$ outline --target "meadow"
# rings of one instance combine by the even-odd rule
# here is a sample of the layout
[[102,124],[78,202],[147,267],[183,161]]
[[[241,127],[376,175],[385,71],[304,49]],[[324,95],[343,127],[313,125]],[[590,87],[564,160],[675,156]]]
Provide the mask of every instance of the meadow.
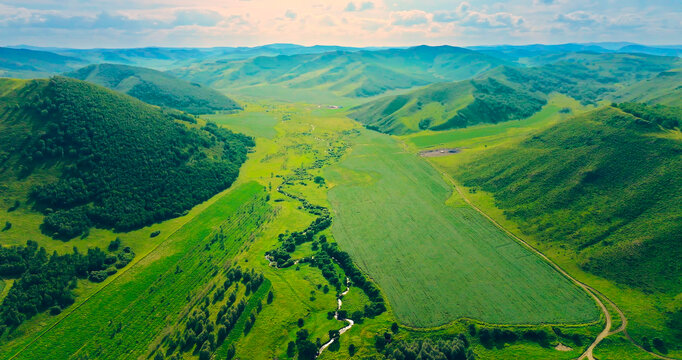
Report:
[[498,324],[588,323],[599,319],[596,306],[584,293],[542,261],[506,235],[474,210],[467,207],[449,207],[445,203],[452,192],[439,173],[424,161],[404,151],[396,141],[384,135],[363,131],[350,155],[338,165],[325,172],[331,186],[329,197],[335,215],[333,233],[340,246],[351,254],[359,266],[377,282],[386,295],[398,319],[406,325],[424,327],[442,325],[463,317]]

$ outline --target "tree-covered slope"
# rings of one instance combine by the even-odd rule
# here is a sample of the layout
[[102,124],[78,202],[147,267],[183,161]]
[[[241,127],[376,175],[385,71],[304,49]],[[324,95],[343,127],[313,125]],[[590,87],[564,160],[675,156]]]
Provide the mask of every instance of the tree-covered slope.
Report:
[[237,91],[255,87],[260,87],[264,84],[279,86],[289,89],[311,89],[328,92],[345,97],[368,97],[381,94],[389,90],[404,89],[440,81],[452,81],[470,78],[505,62],[499,59],[467,49],[447,46],[436,47],[421,46],[405,49],[392,49],[376,51],[336,51],[319,54],[307,54],[286,56],[262,57],[238,61],[215,61],[199,63],[174,71],[179,77],[220,89],[231,87]]
[[54,74],[72,70],[76,67],[84,65],[84,61],[79,58],[59,55],[51,52],[25,49],[19,49],[0,47],[0,77],[25,78],[45,77]]
[[585,104],[595,104],[600,100],[612,98],[617,92],[640,81],[665,74],[667,70],[679,65],[680,60],[676,58],[626,54],[561,53],[554,55],[556,62],[534,67],[518,67],[500,66],[484,73],[473,80],[451,83],[434,84],[405,94],[378,99],[355,108],[349,115],[372,129],[393,134],[403,134],[427,129],[442,130],[464,127],[481,123],[495,123],[526,118],[540,110],[550,94],[554,92],[569,96]]
[[101,85],[127,94],[153,105],[173,108],[195,114],[210,113],[222,110],[240,109],[239,105],[233,100],[215,90],[193,83],[189,83],[162,72],[146,68],[113,64],[100,64],[88,66],[67,74],[67,76]]
[[248,148],[254,144],[251,138],[222,129],[210,124],[203,126],[181,122],[159,109],[128,96],[85,82],[64,77],[56,77],[49,80],[18,81],[5,79],[0,82],[0,174],[9,194],[22,194],[13,188],[19,183],[34,183],[34,188],[17,201],[25,202],[27,195],[34,208],[44,214],[43,231],[55,237],[70,238],[81,234],[91,226],[128,230],[180,215],[184,211],[231,185],[238,175],[240,165],[245,161]]
[[559,243],[579,251],[581,264],[584,269],[618,282],[649,291],[662,291],[674,294],[682,291],[682,264],[675,260],[682,257],[682,182],[679,175],[682,168],[682,146],[679,129],[667,130],[658,125],[678,128],[682,113],[681,108],[651,107],[635,104],[623,104],[618,107],[607,107],[559,124],[530,138],[515,146],[495,149],[481,154],[456,170],[456,176],[466,185],[493,193],[498,206],[526,232],[543,241]]

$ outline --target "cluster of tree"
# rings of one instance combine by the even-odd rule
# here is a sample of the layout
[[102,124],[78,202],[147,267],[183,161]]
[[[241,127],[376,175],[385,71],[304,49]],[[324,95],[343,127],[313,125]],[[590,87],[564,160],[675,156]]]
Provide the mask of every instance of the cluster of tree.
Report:
[[298,352],[298,359],[305,360],[313,360],[317,357],[318,353],[318,348],[317,344],[309,340],[309,333],[307,329],[302,329],[297,332],[296,340],[294,343],[293,341],[288,343],[287,352],[287,356],[293,358]]
[[[201,129],[189,128],[161,110],[91,84],[56,76],[27,102],[43,123],[44,130],[34,136],[23,152],[23,163],[30,167],[52,159],[63,160],[66,164],[61,180],[36,187],[31,194],[37,207],[46,214],[44,230],[55,237],[69,238],[76,236],[92,225],[126,231],[179,215],[201,201],[230,186],[235,179],[250,147],[255,146],[252,138],[209,124]],[[223,152],[219,155],[208,155],[207,148],[222,146]]]
[[[279,268],[285,268],[293,265],[293,261],[289,253],[294,252],[297,245],[312,241],[317,234],[325,230],[331,226],[331,217],[326,210],[324,214],[318,217],[305,229],[301,231],[289,232],[279,234],[279,240],[282,245],[278,248],[267,252],[266,255],[270,257],[271,261],[275,262]],[[319,208],[315,205],[310,205],[314,209]],[[327,210],[326,208],[322,207],[320,208]]]
[[666,129],[682,129],[682,109],[675,107],[666,106],[658,104],[656,105],[650,105],[639,103],[625,102],[627,103],[613,104],[613,105],[625,112],[658,125]]
[[367,295],[372,303],[365,305],[364,313],[365,317],[373,317],[383,313],[386,309],[384,300],[377,286],[366,277],[362,272],[354,263],[348,253],[339,249],[336,243],[329,244],[324,242],[321,246],[322,251],[335,260],[337,264],[341,267],[354,286],[359,287]]
[[[224,341],[237,324],[247,307],[247,298],[251,292],[257,290],[264,281],[263,275],[252,270],[244,271],[238,266],[229,268],[226,273],[226,280],[221,284],[217,286],[203,298],[187,318],[182,331],[177,331],[163,340],[167,343],[166,355],[177,354],[182,352],[193,351],[198,352],[200,358],[209,359],[216,350]],[[256,314],[262,309],[262,305],[258,305],[257,311],[250,313],[245,323],[244,332],[248,333],[256,320]],[[241,285],[246,287],[245,296],[237,302],[237,294]],[[212,305],[225,300],[213,317],[211,313]],[[228,359],[234,355],[234,350],[230,349],[231,355]],[[225,294],[232,288],[226,300]]]
[[[84,254],[80,253],[77,248],[73,247],[73,253],[60,255],[55,252],[49,256],[45,249],[33,241],[28,241],[26,246],[0,247],[0,276],[17,278],[7,295],[0,305],[0,326],[13,328],[37,314],[48,309],[55,315],[75,301],[73,290],[77,285],[77,279],[88,279],[94,282],[101,282],[116,271],[120,261],[120,255],[105,252],[98,248],[91,248]],[[129,248],[124,248],[125,256],[135,256]]]
[[668,354],[668,350],[664,342],[661,338],[655,337],[650,343],[649,340],[646,336],[644,337],[643,337],[641,341],[642,345],[643,348],[648,351],[652,351],[652,346],[658,351],[664,354]]
[[393,342],[386,350],[385,358],[393,360],[413,360],[432,359],[455,360],[471,360],[476,359],[465,336],[461,334],[456,337],[448,339],[433,340],[429,339],[405,341]]
[[494,328],[490,329],[484,327],[479,329],[473,324],[469,324],[469,333],[472,337],[477,335],[481,344],[488,348],[507,343],[513,343],[521,339],[538,343],[540,346],[547,347],[558,337],[572,342],[577,346],[583,346],[581,335],[577,333],[572,334],[564,333],[559,327],[551,327],[554,334],[543,329],[528,329],[521,331],[515,331],[508,329]]

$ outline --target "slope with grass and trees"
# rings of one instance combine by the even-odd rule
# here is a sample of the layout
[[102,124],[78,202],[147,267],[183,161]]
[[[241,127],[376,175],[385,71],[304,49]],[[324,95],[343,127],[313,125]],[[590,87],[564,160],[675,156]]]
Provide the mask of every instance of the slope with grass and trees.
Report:
[[[496,205],[525,234],[548,246],[557,246],[572,253],[581,270],[605,278],[621,287],[620,293],[614,293],[610,285],[600,283],[610,295],[618,297],[618,304],[630,318],[629,333],[637,343],[641,343],[641,336],[656,337],[668,351],[679,351],[680,321],[679,294],[682,290],[682,268],[676,259],[682,256],[679,248],[682,219],[680,209],[682,188],[678,179],[682,161],[682,149],[679,132],[681,108],[622,102],[563,122],[537,133],[518,143],[503,145],[471,155],[456,166],[443,165],[466,187],[492,194]],[[648,297],[645,314],[639,308],[638,302]],[[621,299],[622,293],[629,293],[629,299]]]
[[99,64],[88,66],[66,74],[66,76],[90,82],[130,95],[150,104],[162,107],[168,107],[194,114],[205,114],[220,111],[241,110],[240,106],[233,100],[213,89],[205,87],[195,83],[190,83],[163,72],[145,68],[125,65],[109,64]]
[[570,54],[560,53],[549,63],[541,66],[527,67],[501,66],[481,74],[475,79],[452,83],[435,84],[404,94],[381,98],[352,109],[350,116],[374,130],[397,135],[412,133],[428,129],[437,131],[465,127],[482,123],[496,123],[527,118],[539,111],[552,93],[559,93],[580,101],[583,105],[594,104],[601,100],[608,99],[618,91],[645,79],[660,77],[667,72],[680,64],[679,58],[625,54]]
[[27,203],[45,216],[42,226],[43,232],[58,238],[68,239],[84,234],[93,226],[123,230],[130,230],[180,215],[191,207],[228,187],[235,179],[250,147],[254,145],[252,138],[223,129],[209,123],[203,126],[179,120],[157,108],[135,99],[89,83],[63,77],[56,77],[49,80],[20,81],[2,80],[3,95],[0,101],[3,110],[1,144],[3,182],[16,202]]

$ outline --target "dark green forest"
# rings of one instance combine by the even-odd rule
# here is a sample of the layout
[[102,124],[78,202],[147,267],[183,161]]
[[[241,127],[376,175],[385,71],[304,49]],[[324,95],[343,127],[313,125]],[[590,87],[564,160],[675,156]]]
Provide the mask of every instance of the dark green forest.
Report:
[[230,186],[235,179],[250,147],[255,146],[252,138],[220,128],[210,123],[203,127],[189,126],[160,110],[134,99],[88,83],[63,77],[54,77],[46,83],[35,82],[21,109],[14,110],[27,112],[34,116],[37,128],[23,140],[21,153],[22,175],[27,177],[37,166],[59,166],[63,169],[61,178],[54,182],[35,186],[30,194],[35,207],[45,215],[43,230],[54,237],[68,239],[82,234],[91,226],[110,228],[120,231],[130,230],[179,215],[193,206]]

